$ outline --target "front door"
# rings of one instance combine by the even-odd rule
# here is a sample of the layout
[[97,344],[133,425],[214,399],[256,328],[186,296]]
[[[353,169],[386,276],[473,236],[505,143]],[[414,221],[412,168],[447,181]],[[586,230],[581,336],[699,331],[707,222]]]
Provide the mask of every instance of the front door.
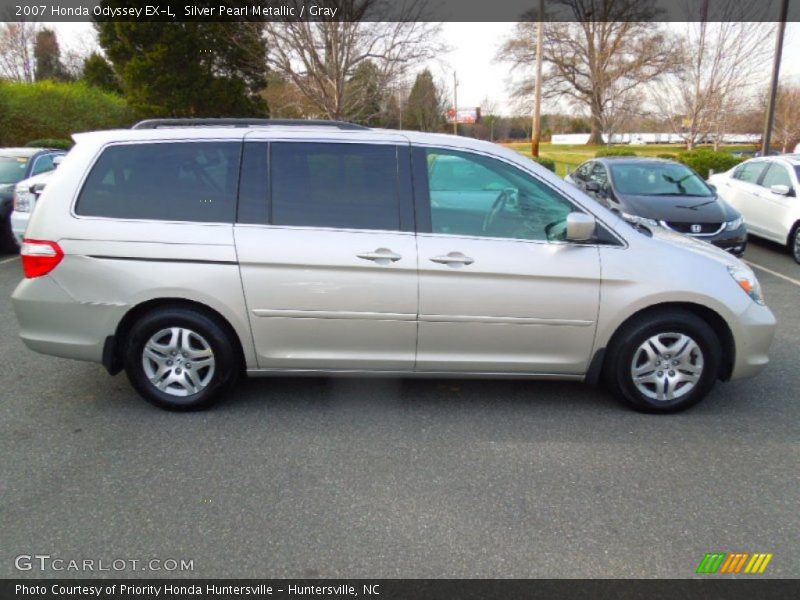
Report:
[[599,251],[597,245],[547,241],[561,228],[548,225],[562,223],[568,213],[577,209],[552,187],[510,163],[489,156],[430,147],[414,149],[414,179],[429,179],[428,185],[415,188],[417,198],[419,271],[420,276],[418,353],[416,366],[419,371],[474,371],[492,373],[583,374],[588,368],[598,313],[600,285]]
[[417,294],[416,245],[413,230],[407,143],[362,144],[287,142],[246,142],[244,151],[238,220],[235,230],[236,247],[259,367],[263,369],[358,370],[396,370],[413,368],[416,339]]
[[[793,204],[797,202],[795,186],[787,166],[776,162],[771,162],[761,180],[759,194],[761,219],[760,220],[765,236],[782,243],[786,242],[788,234],[787,225],[790,221]],[[777,185],[784,186],[789,189],[789,195],[774,193],[770,188]]]

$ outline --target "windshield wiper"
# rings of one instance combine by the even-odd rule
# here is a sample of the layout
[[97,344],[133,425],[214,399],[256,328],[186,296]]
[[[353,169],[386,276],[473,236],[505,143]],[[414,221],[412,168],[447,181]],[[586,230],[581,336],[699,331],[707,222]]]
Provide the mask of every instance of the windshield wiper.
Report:
[[700,207],[716,202],[716,199],[714,199],[709,201],[689,206],[681,205],[676,205],[677,208],[681,208],[695,210]]

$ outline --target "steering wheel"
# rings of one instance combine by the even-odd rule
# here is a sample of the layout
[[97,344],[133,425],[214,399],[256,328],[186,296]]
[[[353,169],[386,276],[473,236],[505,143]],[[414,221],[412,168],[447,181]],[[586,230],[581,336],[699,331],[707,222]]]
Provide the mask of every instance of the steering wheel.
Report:
[[497,216],[502,212],[505,207],[513,198],[511,191],[507,189],[502,191],[494,202],[490,210],[485,217],[482,226],[482,232],[487,233]]

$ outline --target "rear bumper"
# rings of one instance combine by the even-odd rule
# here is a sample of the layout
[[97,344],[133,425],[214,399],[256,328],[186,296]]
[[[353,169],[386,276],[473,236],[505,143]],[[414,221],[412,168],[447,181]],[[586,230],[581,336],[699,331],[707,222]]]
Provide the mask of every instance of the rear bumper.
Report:
[[739,315],[732,328],[735,343],[736,353],[731,379],[736,379],[754,376],[764,369],[769,361],[768,353],[774,336],[776,325],[776,320],[772,313],[767,307],[751,302],[746,310]]
[[102,363],[104,345],[108,336],[112,336],[126,309],[126,305],[118,305],[78,302],[64,291],[50,276],[24,280],[17,286],[12,296],[12,304],[19,323],[20,337],[27,347],[37,352],[67,358]]

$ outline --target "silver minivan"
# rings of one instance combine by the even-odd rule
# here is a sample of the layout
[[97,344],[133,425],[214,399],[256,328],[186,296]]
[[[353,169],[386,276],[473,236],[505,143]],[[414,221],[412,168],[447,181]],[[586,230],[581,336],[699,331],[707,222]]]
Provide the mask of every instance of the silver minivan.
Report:
[[132,129],[76,134],[76,144],[46,188],[29,223],[21,253],[25,275],[12,297],[24,343],[37,352],[102,363],[112,375],[124,369],[136,390],[149,401],[166,409],[187,410],[207,407],[233,385],[239,375],[338,374],[432,377],[513,377],[602,381],[633,409],[670,413],[698,403],[718,381],[755,375],[766,365],[776,323],[753,273],[744,263],[707,243],[656,227],[632,226],[550,172],[512,150],[491,143],[447,135],[381,130],[328,121],[210,120],[146,120]]

